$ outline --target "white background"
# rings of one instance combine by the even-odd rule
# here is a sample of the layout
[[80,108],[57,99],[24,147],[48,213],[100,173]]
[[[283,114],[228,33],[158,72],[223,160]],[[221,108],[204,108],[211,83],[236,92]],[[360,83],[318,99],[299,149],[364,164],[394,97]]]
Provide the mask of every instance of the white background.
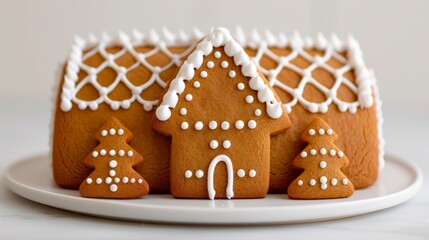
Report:
[[[4,172],[9,164],[23,157],[48,150],[48,127],[50,116],[52,89],[55,71],[59,64],[66,59],[74,34],[85,36],[92,32],[100,36],[102,30],[114,35],[118,30],[130,31],[133,27],[145,32],[151,29],[159,30],[164,25],[174,32],[182,29],[189,32],[195,26],[207,31],[211,26],[224,26],[230,28],[240,25],[246,30],[268,28],[274,32],[283,31],[289,35],[297,30],[304,35],[315,36],[319,31],[328,35],[334,32],[343,38],[348,34],[353,34],[361,44],[367,65],[374,69],[379,82],[386,120],[384,135],[387,141],[386,150],[415,161],[421,165],[425,174],[429,172],[429,146],[427,138],[429,134],[429,65],[429,1],[366,0],[354,1],[279,1],[269,0],[257,1],[245,0],[237,1],[229,0],[217,1],[197,0],[175,1],[156,0],[150,1],[44,1],[0,0],[0,175]],[[304,237],[317,234],[318,239],[344,239],[361,238],[368,235],[394,239],[429,239],[429,190],[424,187],[429,183],[426,179],[422,191],[408,203],[393,209],[351,219],[304,225],[245,228],[200,228],[128,223],[85,217],[41,206],[22,199],[10,193],[0,180],[0,239],[23,238],[75,238],[84,236],[103,239],[119,237],[142,238],[161,234],[167,238],[184,238],[183,233],[203,238],[225,235],[236,238],[248,234],[247,239],[261,239],[268,234],[273,234],[282,239]]]

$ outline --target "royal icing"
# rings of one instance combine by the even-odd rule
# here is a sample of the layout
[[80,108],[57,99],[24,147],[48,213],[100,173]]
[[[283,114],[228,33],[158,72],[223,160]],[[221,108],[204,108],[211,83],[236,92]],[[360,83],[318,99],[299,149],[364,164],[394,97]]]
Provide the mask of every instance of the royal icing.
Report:
[[231,160],[228,156],[224,155],[218,155],[211,161],[208,169],[207,184],[208,193],[210,200],[214,200],[216,193],[215,189],[214,188],[214,172],[216,167],[219,162],[224,162],[227,168],[227,185],[226,190],[227,198],[230,199],[234,196],[233,187],[234,176],[233,173],[233,165]]

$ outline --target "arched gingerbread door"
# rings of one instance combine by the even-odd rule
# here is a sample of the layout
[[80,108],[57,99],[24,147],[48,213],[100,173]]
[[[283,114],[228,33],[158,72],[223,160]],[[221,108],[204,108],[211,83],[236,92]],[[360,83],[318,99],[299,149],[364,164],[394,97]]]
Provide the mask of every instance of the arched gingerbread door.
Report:
[[234,176],[233,165],[231,160],[228,156],[224,155],[218,155],[211,161],[208,170],[207,185],[209,197],[212,200],[216,199],[215,198],[216,192],[214,188],[214,175],[215,169],[217,165],[219,162],[223,162],[226,164],[227,170],[227,174],[228,178],[227,182],[227,186],[226,190],[227,198],[230,199],[234,196],[233,187]]

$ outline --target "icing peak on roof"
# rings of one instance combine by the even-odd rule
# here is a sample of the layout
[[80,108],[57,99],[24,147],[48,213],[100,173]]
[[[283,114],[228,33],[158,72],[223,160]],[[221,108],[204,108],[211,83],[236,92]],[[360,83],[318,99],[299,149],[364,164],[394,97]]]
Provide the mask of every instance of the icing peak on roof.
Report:
[[224,28],[217,28],[197,45],[195,51],[189,55],[187,59],[182,65],[176,77],[172,80],[168,90],[164,96],[160,105],[156,111],[156,117],[161,121],[167,121],[171,116],[171,112],[170,108],[175,108],[178,102],[178,95],[182,94],[185,89],[185,81],[189,81],[195,76],[195,69],[199,69],[203,63],[204,57],[212,53],[214,47],[219,47],[223,46],[225,52],[228,56],[233,58],[234,62],[237,66],[241,66],[241,72],[246,77],[250,77],[249,84],[250,88],[258,92],[258,99],[261,103],[265,103],[268,116],[274,119],[281,117],[282,113],[282,106],[280,102],[278,102],[273,91],[268,87],[260,76],[257,69],[256,65],[252,62],[247,54],[239,43],[233,39],[229,31]]

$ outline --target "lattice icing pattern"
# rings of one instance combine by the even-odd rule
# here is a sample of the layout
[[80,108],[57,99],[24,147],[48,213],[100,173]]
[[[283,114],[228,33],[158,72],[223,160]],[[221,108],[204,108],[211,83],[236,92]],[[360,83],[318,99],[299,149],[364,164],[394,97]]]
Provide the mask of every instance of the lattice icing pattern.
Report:
[[[133,102],[137,101],[148,111],[152,110],[159,100],[147,100],[140,96],[142,92],[155,84],[165,89],[166,84],[160,76],[166,70],[174,65],[178,67],[182,64],[182,59],[192,52],[197,42],[206,35],[196,28],[191,35],[181,32],[176,35],[163,28],[162,35],[152,31],[146,35],[134,30],[131,36],[121,32],[116,37],[112,38],[104,34],[99,41],[91,35],[87,40],[76,37],[66,68],[61,97],[61,110],[70,111],[74,102],[81,109],[89,108],[95,111],[101,103],[106,103],[114,110],[121,108],[128,109]],[[302,38],[299,34],[295,34],[289,39],[283,32],[276,35],[268,31],[261,33],[254,31],[247,37],[239,27],[233,37],[241,46],[256,50],[256,54],[252,59],[273,86],[286,92],[292,97],[291,101],[282,103],[288,113],[298,103],[311,112],[327,113],[329,105],[335,104],[340,111],[355,113],[359,107],[368,108],[373,105],[372,89],[373,83],[370,73],[364,63],[359,44],[351,36],[344,43],[334,35],[331,40],[327,40],[323,35],[319,34],[317,38]],[[125,74],[141,65],[146,67],[152,74],[149,80],[142,84],[137,86],[130,82]],[[283,68],[289,69],[300,75],[301,79],[297,87],[291,87],[278,79],[279,74]],[[319,90],[327,98],[322,102],[312,102],[302,95],[307,84],[311,84]],[[312,76],[312,71],[320,68],[334,75],[335,81],[331,87],[325,86]],[[123,83],[132,93],[129,99],[119,101],[111,99],[108,95],[114,90],[119,83]],[[99,97],[94,100],[88,101],[77,98],[77,93],[87,84],[92,84],[99,93]],[[106,68],[112,68],[117,74],[116,78],[109,86],[103,87],[97,81],[98,74]],[[146,60],[160,51],[170,58],[169,63],[163,66],[154,66]],[[358,100],[349,102],[337,97],[338,88],[343,85],[347,86],[356,96]],[[135,60],[135,64],[127,68],[118,65],[115,61],[128,51]],[[96,54],[100,54],[105,60],[96,68],[86,65],[83,61]],[[277,63],[275,69],[266,69],[260,63],[265,55]],[[311,64],[303,69],[290,62],[299,55]],[[287,48],[292,51],[287,55],[280,56],[273,52],[271,48]],[[334,68],[327,63],[332,57],[344,65],[339,68]],[[153,46],[154,48],[148,52],[142,53],[134,49],[139,46]],[[316,49],[324,52],[323,56],[312,56],[305,49]],[[123,48],[118,52],[111,54],[105,50],[110,46],[118,46]],[[355,73],[355,82],[350,81],[343,74],[351,70]],[[183,47],[187,49],[179,54],[170,51],[168,47]],[[78,82],[78,73],[82,70],[89,74],[82,80]],[[347,54],[347,58],[342,55],[343,51]],[[85,53],[84,49],[92,49]]]
[[[196,29],[193,35],[187,35],[182,33],[177,36],[173,35],[165,29],[163,38],[153,31],[147,36],[137,31],[133,31],[132,38],[121,31],[116,38],[112,39],[105,33],[100,41],[91,35],[87,41],[76,36],[66,68],[66,73],[64,77],[64,83],[61,96],[61,110],[66,111],[71,110],[73,101],[82,110],[88,107],[92,110],[96,110],[100,104],[104,103],[109,104],[113,111],[121,108],[128,109],[135,100],[144,106],[145,111],[150,111],[157,104],[158,100],[146,100],[140,94],[154,84],[158,84],[162,88],[166,88],[166,82],[161,79],[160,74],[173,65],[180,66],[182,62],[181,59],[188,55],[194,47],[197,40],[202,38],[203,35]],[[149,70],[152,74],[149,80],[142,84],[137,86],[132,83],[126,76],[127,72],[136,69],[140,64]],[[129,99],[118,101],[111,99],[108,95],[117,87],[119,83],[123,83],[133,93]],[[97,80],[98,74],[106,68],[110,68],[116,71],[117,75],[113,83],[104,88]],[[97,99],[90,101],[83,100],[78,98],[77,93],[87,84],[91,84],[100,93]],[[170,58],[170,62],[163,66],[152,66],[146,59],[160,52],[163,53]],[[137,62],[128,68],[119,65],[114,61],[129,52]],[[100,54],[105,60],[97,67],[92,67],[85,64],[85,60],[96,54]],[[184,46],[188,49],[179,54],[171,52],[167,46]],[[154,48],[146,53],[136,52],[135,46],[154,46]],[[113,55],[105,50],[110,46],[119,46],[123,49]],[[78,83],[78,74],[80,70],[85,71],[88,75]],[[83,51],[89,48],[93,49],[84,54]]]

